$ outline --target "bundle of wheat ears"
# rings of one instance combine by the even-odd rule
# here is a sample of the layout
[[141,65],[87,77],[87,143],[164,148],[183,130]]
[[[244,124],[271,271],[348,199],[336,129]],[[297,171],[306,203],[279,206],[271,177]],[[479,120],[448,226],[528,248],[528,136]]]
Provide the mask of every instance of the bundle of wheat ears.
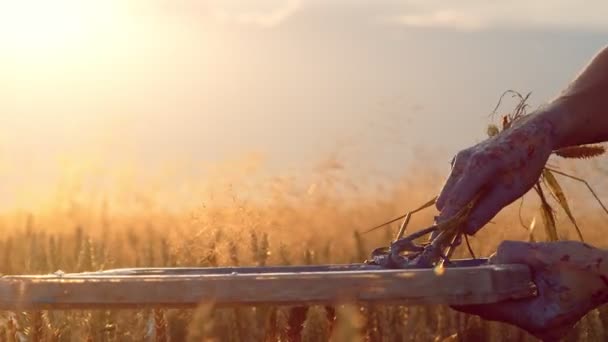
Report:
[[[540,213],[548,242],[560,240],[557,232],[555,211],[547,199],[546,194],[550,194],[566,214],[576,230],[580,240],[584,241],[580,228],[571,210],[564,192],[555,175],[563,176],[584,184],[605,212],[608,214],[608,210],[586,180],[558,170],[553,167],[546,165],[542,171],[541,175],[533,187],[540,200]],[[448,260],[455,246],[454,241],[460,241],[460,237],[464,236],[469,251],[474,258],[475,256],[468,241],[467,235],[462,233],[462,229],[468,218],[469,213],[476,203],[480,196],[476,196],[473,200],[451,219],[437,224],[434,235],[436,238],[428,242],[442,250],[447,249],[446,255]],[[528,101],[530,94],[523,95],[517,91],[509,90],[502,94],[491,115],[492,119],[500,107],[505,96],[511,96],[517,100],[517,105],[511,113],[502,116],[500,125],[490,124],[487,129],[487,133],[490,138],[511,127],[514,122],[528,115]],[[603,145],[579,145],[560,149],[553,152],[553,154],[562,158],[587,159],[603,155],[607,151]],[[366,231],[368,232],[389,224],[398,220],[403,219],[401,226],[394,241],[401,239],[406,231],[412,215],[434,205],[437,197],[435,197],[418,208],[403,215]],[[521,218],[521,204],[520,206],[520,222],[529,233],[529,241],[536,241],[533,234],[536,219],[532,219],[532,224],[526,226]],[[443,265],[443,259],[438,264]],[[523,195],[520,202],[523,203]]]

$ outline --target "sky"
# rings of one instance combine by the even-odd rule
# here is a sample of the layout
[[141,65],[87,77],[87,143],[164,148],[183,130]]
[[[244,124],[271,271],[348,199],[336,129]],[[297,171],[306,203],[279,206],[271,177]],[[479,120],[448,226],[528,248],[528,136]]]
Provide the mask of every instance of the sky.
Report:
[[429,152],[426,163],[446,166],[452,154],[484,138],[488,116],[501,93],[508,89],[531,93],[534,106],[552,99],[606,42],[608,3],[604,1],[537,0],[533,1],[339,0],[61,0],[0,0],[0,173],[11,192],[56,181],[67,160],[76,160],[109,170],[115,165],[131,164],[144,165],[146,170],[159,170],[187,164],[195,175],[202,165],[211,165],[247,156],[277,173],[311,169],[321,160],[334,159],[348,165],[355,175],[376,174],[397,178]]

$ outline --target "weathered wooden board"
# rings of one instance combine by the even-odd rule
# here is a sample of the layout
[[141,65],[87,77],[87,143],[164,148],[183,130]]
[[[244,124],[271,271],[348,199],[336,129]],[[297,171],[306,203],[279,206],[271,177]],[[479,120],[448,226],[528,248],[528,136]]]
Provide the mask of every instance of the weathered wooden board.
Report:
[[347,302],[380,302],[422,304],[442,303],[447,304],[465,304],[488,303],[529,296],[533,293],[529,269],[523,265],[490,265],[470,267],[449,267],[439,276],[431,269],[385,270],[375,266],[360,264],[347,265],[222,268],[173,268],[123,269],[89,273],[48,275],[44,276],[5,276],[0,278],[0,310],[82,309],[101,309],[143,307],[147,306],[180,307],[195,306],[206,303],[222,306],[239,305],[266,305],[334,303]]

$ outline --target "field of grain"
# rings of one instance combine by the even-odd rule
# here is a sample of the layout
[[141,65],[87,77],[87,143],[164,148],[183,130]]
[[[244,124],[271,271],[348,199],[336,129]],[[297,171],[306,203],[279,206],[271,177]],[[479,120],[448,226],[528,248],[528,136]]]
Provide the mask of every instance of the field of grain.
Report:
[[[0,274],[27,274],[88,271],[122,267],[309,264],[357,262],[364,260],[371,249],[386,243],[395,231],[396,225],[365,235],[357,233],[423,203],[434,195],[441,184],[444,173],[411,168],[402,180],[376,187],[363,186],[340,167],[330,167],[313,173],[305,184],[289,177],[274,178],[254,187],[235,181],[218,182],[212,191],[205,192],[190,188],[197,205],[182,207],[142,190],[129,196],[88,199],[76,190],[58,196],[53,206],[29,210],[7,210],[0,218]],[[194,310],[95,311],[67,312],[0,312],[0,341],[138,341],[143,340],[166,341],[321,341],[330,339],[334,341],[534,341],[529,335],[509,326],[485,322],[441,306],[411,307],[396,306],[294,307],[265,307],[230,309],[217,309],[205,304]],[[528,233],[520,226],[516,205],[507,209],[470,242],[478,255],[489,255],[502,239],[528,239]],[[608,228],[608,220],[585,192],[575,190],[572,194],[573,208],[587,240],[599,246],[608,244],[604,230]],[[591,312],[569,337],[569,341],[598,341],[608,339],[608,307]],[[433,208],[415,217],[410,226],[420,228],[432,221]],[[561,238],[576,238],[575,231],[559,214]],[[524,219],[529,222],[534,215],[535,198],[531,195],[524,206]],[[543,240],[542,229],[538,228],[535,238]],[[592,177],[600,171],[580,171]],[[136,198],[139,205],[135,207],[127,205]],[[576,189],[577,185],[567,184],[567,189]]]

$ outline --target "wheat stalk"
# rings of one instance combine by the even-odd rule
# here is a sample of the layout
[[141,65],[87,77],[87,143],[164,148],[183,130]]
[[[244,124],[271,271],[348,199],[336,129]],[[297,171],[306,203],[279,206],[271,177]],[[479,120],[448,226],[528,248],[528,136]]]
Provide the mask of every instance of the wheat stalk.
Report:
[[[575,227],[579,239],[583,242],[583,236],[581,231],[569,206],[567,198],[561,186],[553,174],[554,173],[563,175],[584,183],[604,210],[608,213],[606,208],[590,185],[583,179],[561,172],[545,166],[539,179],[535,184],[533,188],[539,197],[541,204],[540,208],[542,220],[544,224],[548,239],[553,241],[558,239],[555,216],[555,212],[547,201],[543,188],[543,184],[555,200],[564,211],[569,219]],[[500,106],[505,95],[510,94],[519,100],[513,111],[502,118],[502,122],[503,130],[509,129],[514,121],[528,115],[526,109],[530,106],[526,103],[531,93],[527,93],[524,97],[520,92],[509,90],[501,95],[497,104],[492,113],[493,116]],[[578,146],[567,147],[554,151],[555,155],[565,158],[587,159],[603,155],[606,151],[605,147],[600,145],[582,145]],[[490,124],[487,130],[488,137],[492,137],[500,133],[498,126]],[[533,239],[532,235],[529,236]]]

